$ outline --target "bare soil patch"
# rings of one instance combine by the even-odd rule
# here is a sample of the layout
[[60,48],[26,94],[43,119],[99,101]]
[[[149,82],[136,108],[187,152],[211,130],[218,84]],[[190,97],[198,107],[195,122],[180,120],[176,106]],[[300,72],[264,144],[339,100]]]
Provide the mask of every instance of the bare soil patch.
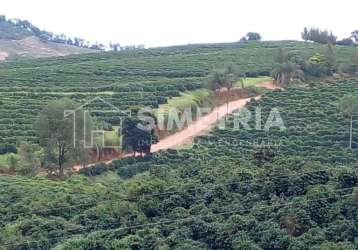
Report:
[[5,60],[8,56],[8,53],[4,52],[5,51],[0,51],[0,61],[1,61]]

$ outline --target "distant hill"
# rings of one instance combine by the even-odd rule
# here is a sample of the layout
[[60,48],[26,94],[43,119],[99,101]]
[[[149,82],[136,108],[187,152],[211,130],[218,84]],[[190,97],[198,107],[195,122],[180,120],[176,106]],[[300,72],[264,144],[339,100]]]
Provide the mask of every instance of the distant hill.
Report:
[[26,37],[20,40],[10,40],[0,39],[0,60],[13,59],[24,57],[36,58],[43,57],[64,56],[68,55],[75,54],[87,53],[96,52],[96,50],[78,47],[76,46],[44,41],[34,36],[29,36],[31,37]]
[[27,21],[23,21],[18,19],[11,19],[7,20],[4,16],[0,16],[0,60],[14,59],[19,58],[35,58],[42,57],[65,56],[67,55],[96,52],[98,50],[89,49],[84,46],[84,40],[78,38],[71,40],[69,37],[68,39],[63,35],[54,35],[53,33],[41,30]]

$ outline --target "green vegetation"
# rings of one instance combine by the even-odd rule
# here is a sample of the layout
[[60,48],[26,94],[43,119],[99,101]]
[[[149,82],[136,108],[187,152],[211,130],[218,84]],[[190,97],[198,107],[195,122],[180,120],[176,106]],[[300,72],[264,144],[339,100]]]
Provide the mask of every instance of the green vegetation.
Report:
[[[229,116],[225,129],[216,129],[208,135],[198,138],[191,149],[171,150],[143,157],[121,159],[108,166],[101,165],[81,170],[81,174],[60,182],[38,177],[33,178],[0,176],[2,190],[0,211],[1,215],[0,246],[5,249],[233,249],[328,249],[332,247],[339,249],[357,249],[357,235],[358,175],[356,167],[358,156],[358,149],[348,150],[347,145],[349,136],[347,120],[340,111],[340,100],[345,94],[358,94],[358,80],[344,80],[332,83],[319,82],[311,86],[288,86],[285,90],[266,93],[262,99],[250,102],[247,109],[253,111],[260,106],[262,111],[262,120],[266,121],[272,108],[278,108],[287,130],[280,130],[274,127],[268,131],[257,129],[252,119],[249,123],[252,130],[234,129],[235,115]],[[355,125],[353,135],[358,135]]]
[[208,102],[208,98],[211,94],[209,90],[207,89],[199,89],[194,91],[186,92],[181,93],[179,97],[174,97],[168,100],[169,101],[165,104],[160,105],[158,109],[156,111],[157,114],[163,114],[167,113],[170,109],[174,108],[181,111],[194,106],[198,106],[202,105],[206,102]]
[[321,31],[320,29],[316,28],[311,28],[309,29],[305,27],[303,32],[302,33],[302,39],[306,41],[311,41],[323,44],[335,44],[337,40],[337,37],[332,34],[334,33],[327,31]]
[[5,173],[14,173],[18,167],[19,165],[20,158],[18,154],[10,153],[6,154],[0,154],[0,174]]
[[[197,90],[192,91],[188,91],[180,93],[180,96],[169,99],[167,103],[159,106],[160,107],[153,112],[158,121],[158,124],[162,124],[162,127],[166,125],[168,121],[168,114],[173,110],[180,112],[185,112],[186,110],[190,110],[194,116],[195,115],[198,107],[212,107],[216,105],[216,101],[212,98],[213,94],[210,90],[202,88]],[[169,131],[160,131],[160,133],[166,133]]]
[[[128,152],[133,152],[133,156],[136,156],[136,153],[139,153],[141,157],[144,154],[150,154],[151,150],[151,146],[158,141],[157,136],[155,132],[156,124],[153,116],[152,123],[147,121],[148,120],[143,121],[136,118],[130,117],[132,118],[126,118],[123,123],[122,136],[123,134],[123,148]],[[139,127],[140,124],[143,127]]]
[[[249,31],[239,42],[230,44],[205,44],[147,49],[110,43],[111,52],[93,53],[46,59],[9,60],[0,64],[0,250],[70,250],[74,249],[91,250],[143,249],[164,250],[254,249],[273,250],[322,250],[331,249],[358,250],[358,81],[355,77],[358,73],[358,31],[352,32],[351,37],[339,41],[331,32],[305,28],[302,37],[305,41],[260,42],[261,34]],[[25,20],[9,20],[0,15],[0,60],[30,58],[34,56],[61,56],[104,48],[101,44],[89,45],[82,39],[56,35],[38,28]],[[211,107],[224,103],[234,99],[257,96],[260,92],[260,98],[252,98],[245,107],[223,118],[212,131],[195,138],[193,143],[178,150],[171,149],[151,154],[152,144],[157,142],[160,135],[169,134],[158,125],[166,122],[169,111],[174,108],[182,115],[189,109],[195,116],[199,106]],[[92,160],[100,161],[120,153],[134,153],[129,156],[105,164],[85,165]],[[254,86],[272,79],[282,88],[262,91]],[[125,152],[120,152],[104,146],[120,146]],[[91,148],[86,148],[88,140],[92,142]]]
[[[142,107],[147,106],[157,109],[168,103],[177,107],[189,105],[189,98],[184,100],[186,93],[192,93],[199,96],[193,98],[205,98],[202,88],[208,74],[224,60],[228,65],[233,64],[240,68],[241,73],[246,76],[244,86],[252,85],[250,78],[261,75],[269,76],[278,48],[288,52],[290,59],[307,73],[316,72],[327,65],[327,50],[326,46],[296,42],[252,42],[244,43],[181,46],[114,53],[88,54],[63,58],[28,60],[0,64],[0,93],[2,97],[0,101],[0,154],[16,152],[20,141],[27,141],[38,144],[39,140],[33,126],[42,108],[49,102],[66,97],[82,105],[96,97],[100,97],[122,110],[137,110]],[[345,65],[352,70],[355,66],[354,54],[356,48],[337,46],[331,55],[337,65]],[[118,126],[119,121],[115,114],[95,114],[112,126]],[[91,103],[91,107],[97,110],[103,108],[103,102]],[[288,76],[293,72],[288,71]]]
[[212,90],[215,91],[221,90],[222,89],[226,89],[229,93],[232,88],[233,88],[236,83],[240,82],[243,88],[244,77],[245,77],[244,73],[240,72],[239,68],[235,65],[233,63],[222,68],[216,69],[209,75],[207,82],[207,87]]
[[240,40],[241,42],[252,41],[259,41],[263,38],[262,37],[259,33],[253,32],[249,32],[245,35],[247,36],[242,37]]
[[282,85],[286,85],[290,83],[294,80],[309,82],[311,82],[317,79],[326,77],[341,77],[342,75],[349,76],[357,76],[357,55],[358,51],[357,48],[352,48],[352,54],[347,56],[350,61],[342,62],[337,56],[337,50],[341,47],[327,44],[324,52],[317,52],[315,53],[307,59],[305,59],[296,54],[291,51],[284,50],[283,48],[279,48],[275,57],[275,62],[271,74],[277,84]]
[[25,28],[20,24],[16,24],[16,21],[6,20],[5,16],[0,16],[0,39],[9,40],[17,40],[22,39],[29,36],[33,35],[32,31]]
[[[258,84],[272,81],[272,78],[267,76],[260,76],[258,77],[247,77],[243,79],[244,85],[246,87],[252,87],[257,85]],[[242,82],[238,82],[234,85],[240,87],[242,86]]]
[[20,40],[4,40],[0,39],[0,61],[4,60],[11,61],[17,61],[23,59],[49,57],[60,57],[73,54],[92,53],[96,51],[88,49],[69,45],[50,42],[44,42],[40,39],[36,37],[27,37]]
[[302,78],[304,73],[302,71],[299,66],[295,62],[291,61],[289,54],[284,51],[284,50],[280,48],[277,55],[275,60],[275,64],[271,74],[275,81],[278,85],[284,85],[288,84],[295,78]]
[[19,154],[18,156],[14,155],[12,155],[8,158],[8,162],[9,166],[12,170],[22,174],[22,175],[35,176],[37,175],[38,171],[39,168],[44,164],[45,160],[48,157],[45,157],[44,151],[39,145],[35,144],[31,144],[27,142],[21,142],[19,149]]
[[50,42],[69,45],[73,45],[79,47],[90,47],[84,39],[78,38],[73,38],[67,37],[63,34],[58,35],[44,30],[41,30],[30,22],[26,20],[16,19],[7,19],[6,16],[0,15],[0,40],[21,40],[28,37],[36,37],[40,39],[45,42]]
[[301,63],[301,66],[307,77],[320,77],[331,76],[336,73],[337,73],[338,69],[338,65],[337,60],[335,53],[335,49],[332,45],[328,44],[325,53],[317,53],[310,57],[308,61]]
[[[0,249],[167,249],[325,249],[329,246],[344,249],[355,249],[357,245],[358,165],[358,127],[347,111],[347,95],[357,96],[358,92],[358,81],[354,79],[296,85],[291,83],[300,68],[309,76],[320,73],[323,77],[337,72],[340,65],[349,65],[355,61],[350,58],[356,47],[333,47],[295,42],[250,42],[244,43],[184,46],[112,53],[92,54],[62,58],[30,60],[0,64],[0,152],[5,155],[17,151],[18,155],[12,159],[6,158],[8,168],[17,169],[26,176],[0,176]],[[117,160],[108,165],[100,164],[85,168],[63,180],[35,176],[38,166],[62,176],[65,168],[74,161],[82,163],[89,152],[72,148],[72,119],[63,117],[63,110],[84,106],[96,110],[108,110],[108,103],[124,111],[129,109],[135,113],[146,105],[161,113],[172,107],[183,109],[209,101],[211,92],[203,87],[208,75],[219,68],[223,61],[240,69],[240,74],[233,75],[234,69],[224,72],[224,83],[220,87],[233,88],[241,76],[247,76],[243,87],[253,85],[269,76],[273,66],[277,66],[274,77],[285,85],[285,90],[266,91],[260,101],[251,100],[247,108],[255,118],[261,117],[263,122],[258,124],[252,119],[248,121],[249,130],[235,127],[242,113],[236,113],[224,119],[225,128],[217,128],[207,135],[197,138],[192,147],[149,154],[151,144],[157,140],[154,130],[137,131],[137,120],[126,119],[123,125],[123,146],[130,151],[147,154],[143,157],[130,157]],[[122,119],[115,112],[103,113],[96,112],[91,126],[110,132],[106,138],[109,142],[115,138]],[[280,115],[286,129],[267,125],[272,113]],[[103,149],[95,138],[97,158],[101,159]]]
[[350,130],[349,148],[352,149],[353,137],[353,121],[355,116],[358,116],[358,96],[347,95],[343,97],[340,102],[340,108],[343,113],[349,118],[350,122],[350,127],[349,132]]
[[63,35],[54,35],[53,33],[42,30],[30,23],[29,21],[17,19],[8,19],[4,16],[0,15],[0,61],[5,60],[13,60],[23,58],[33,58],[55,56],[62,56],[71,54],[88,53],[96,51],[86,48],[85,49],[86,44],[84,40],[79,38],[71,39]]
[[227,110],[228,110],[231,93],[231,91],[234,86],[237,82],[241,83],[242,88],[244,88],[244,80],[245,74],[241,72],[237,66],[238,65],[231,64],[230,65],[226,65],[224,68],[216,69],[210,74],[207,80],[207,87],[210,89],[214,91],[222,91],[224,88],[226,92],[226,96]]
[[[66,164],[71,164],[75,161],[82,163],[86,160],[85,157],[89,154],[84,150],[85,142],[90,139],[93,124],[89,115],[82,110],[78,110],[78,104],[66,98],[50,102],[42,111],[35,125],[36,131],[39,138],[40,145],[44,148],[44,161],[42,165],[51,172],[58,172],[59,177],[63,177]],[[32,167],[34,167],[38,164],[32,163]]]
[[358,44],[358,31],[353,31],[350,36],[341,40],[337,41],[337,38],[332,32],[325,30],[324,31],[317,28],[312,28],[308,29],[306,26],[301,34],[302,39],[306,41],[310,41],[319,43],[324,44],[335,44],[343,46],[354,46]]
[[8,165],[7,160],[8,154],[3,154],[5,155],[0,155],[0,166],[3,167]]
[[350,59],[350,62],[348,62],[342,65],[341,67],[341,71],[345,73],[347,73],[353,75],[357,75],[358,73],[358,50],[357,50],[353,52]]

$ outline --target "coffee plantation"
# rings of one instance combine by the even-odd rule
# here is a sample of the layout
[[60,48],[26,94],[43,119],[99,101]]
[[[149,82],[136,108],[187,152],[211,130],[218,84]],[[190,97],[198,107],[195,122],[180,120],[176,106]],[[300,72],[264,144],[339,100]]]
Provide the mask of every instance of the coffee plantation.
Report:
[[[348,123],[338,109],[338,100],[347,93],[358,93],[358,81],[353,79],[330,82],[318,82],[312,86],[293,85],[281,90],[266,93],[259,101],[252,100],[247,107],[250,111],[261,106],[264,121],[273,106],[278,108],[287,130],[236,130],[232,128],[233,116],[227,117],[225,129],[215,129],[209,134],[197,138],[191,148],[179,150],[169,150],[138,158],[131,157],[118,160],[109,165],[101,164],[83,170],[64,181],[50,180],[44,177],[27,178],[23,177],[0,176],[1,188],[1,217],[0,244],[5,249],[213,249],[357,249],[358,194],[357,149],[348,150]],[[358,133],[355,125],[354,130],[355,137]]]
[[[15,146],[21,140],[37,141],[33,127],[34,122],[44,105],[49,102],[66,96],[82,105],[94,97],[100,97],[122,110],[133,109],[145,106],[155,108],[167,102],[168,98],[178,96],[181,92],[194,90],[202,87],[203,80],[213,68],[232,62],[239,65],[241,71],[245,72],[247,76],[270,75],[274,56],[278,48],[284,48],[303,59],[307,59],[315,53],[325,51],[325,47],[321,45],[293,42],[260,42],[202,45],[178,46],[145,50],[129,51],[118,53],[109,53],[78,55],[65,57],[30,60],[24,60],[0,64],[0,134],[0,152],[14,152],[6,149]],[[349,56],[355,48],[341,46],[337,46],[337,55],[340,62],[348,61]],[[109,122],[117,119],[113,117],[106,117]],[[100,105],[93,107],[100,110]]]

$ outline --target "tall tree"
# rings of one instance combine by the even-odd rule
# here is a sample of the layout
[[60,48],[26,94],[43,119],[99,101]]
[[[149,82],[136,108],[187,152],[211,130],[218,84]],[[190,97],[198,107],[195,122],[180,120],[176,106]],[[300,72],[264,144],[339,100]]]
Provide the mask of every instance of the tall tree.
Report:
[[325,54],[326,64],[327,67],[330,74],[332,74],[337,71],[337,64],[336,55],[332,44],[328,44],[327,47]]
[[337,41],[337,45],[347,46],[351,46],[355,44],[355,43],[350,36],[349,38],[345,38],[339,41]]
[[20,159],[20,157],[16,154],[12,153],[10,154],[9,154],[6,160],[8,165],[10,169],[10,172],[15,172],[18,166]]
[[[106,145],[108,145],[110,144],[107,137],[102,134],[95,133],[93,136],[93,148],[96,152],[97,157],[97,161],[101,161]],[[104,121],[96,120],[98,119],[93,118],[92,121],[94,129],[100,131],[108,131],[112,130],[112,129],[111,125]]]
[[259,33],[255,32],[248,32],[246,35],[247,40],[250,41],[259,41],[263,38],[262,37]]
[[304,30],[301,35],[303,40],[306,41],[310,40],[309,39],[309,33],[307,27],[305,27]]
[[21,174],[33,176],[36,175],[36,174],[38,170],[41,166],[43,161],[43,149],[38,145],[34,145],[30,143],[26,142],[22,142],[20,145],[19,152],[19,161],[18,165],[19,167],[19,171]]
[[[66,164],[70,163],[80,157],[76,154],[80,153],[79,147],[84,147],[84,142],[90,134],[91,130],[91,120],[87,113],[80,110],[75,111],[79,105],[69,99],[65,98],[53,102],[44,107],[36,124],[37,133],[39,137],[41,145],[46,148],[45,153],[46,153],[45,158],[51,161],[56,160],[56,162],[49,162],[48,165],[57,165],[58,176],[63,177]],[[68,115],[64,115],[66,111],[74,112]]]
[[121,45],[118,43],[110,43],[110,49],[115,52],[117,52],[121,50]]
[[297,64],[293,62],[291,62],[289,57],[287,53],[281,48],[280,48],[275,58],[276,63],[275,64],[271,73],[272,77],[273,77],[277,84],[282,85],[289,84],[293,79],[294,78],[303,78],[303,72]]
[[246,78],[246,74],[245,73],[241,73],[240,76],[239,81],[241,84],[241,88],[244,89],[245,87]]
[[348,95],[347,95],[343,97],[340,102],[340,108],[342,113],[348,117],[349,117],[350,121],[350,131],[349,148],[352,149],[353,135],[353,117],[358,115],[358,96]]
[[[122,134],[123,138],[123,149],[132,152],[134,157],[136,153],[140,153],[141,157],[144,154],[148,154],[151,152],[151,148],[152,144],[157,142],[158,138],[155,132],[155,128],[152,127],[148,124],[143,124],[143,122],[136,118],[132,118],[128,117],[123,122]],[[146,127],[146,129],[143,128]]]
[[213,89],[211,90],[216,90],[225,88],[227,90],[226,94],[227,110],[228,111],[229,102],[231,93],[231,90],[235,84],[235,83],[243,81],[242,76],[244,74],[241,74],[239,69],[236,65],[232,64],[228,64],[230,65],[227,65],[223,68],[219,69],[215,69],[209,76],[207,83],[208,88]]
[[337,40],[337,38],[333,33],[326,30],[323,30],[323,31],[317,28],[313,28],[309,29],[305,27],[303,33],[302,31],[301,35],[304,41],[311,41],[324,44],[335,44]]
[[351,37],[357,45],[358,43],[358,30],[355,31],[354,30],[351,34]]

